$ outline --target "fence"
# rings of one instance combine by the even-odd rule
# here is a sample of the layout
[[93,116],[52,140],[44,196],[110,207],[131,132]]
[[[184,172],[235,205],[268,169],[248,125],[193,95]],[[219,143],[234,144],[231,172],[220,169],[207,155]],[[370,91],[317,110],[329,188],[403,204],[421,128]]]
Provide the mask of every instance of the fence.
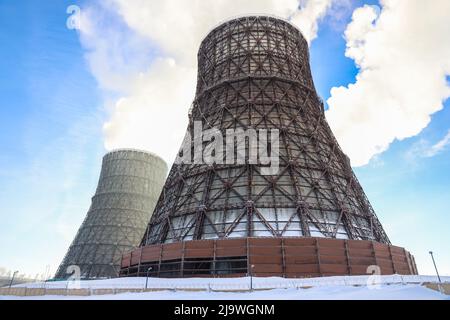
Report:
[[299,279],[277,278],[262,278],[256,277],[251,278],[219,279],[160,279],[150,278],[146,285],[146,278],[126,278],[106,280],[71,282],[62,281],[58,282],[34,283],[8,288],[0,288],[0,295],[7,296],[72,296],[111,295],[130,292],[173,291],[182,291],[239,292],[279,289],[306,289],[314,287],[331,286],[365,286],[377,284],[389,285],[400,284],[422,284],[431,289],[438,290],[446,294],[450,294],[450,277],[443,277],[444,283],[439,289],[436,276],[397,275],[389,276],[354,276],[346,276],[323,278]]

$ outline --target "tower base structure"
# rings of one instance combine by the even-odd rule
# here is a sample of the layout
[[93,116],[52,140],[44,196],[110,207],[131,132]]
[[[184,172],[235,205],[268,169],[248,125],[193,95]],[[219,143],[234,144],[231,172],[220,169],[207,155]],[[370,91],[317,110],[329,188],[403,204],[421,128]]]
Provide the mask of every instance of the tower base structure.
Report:
[[120,277],[144,276],[168,278],[195,277],[235,277],[251,275],[264,277],[277,276],[293,278],[352,275],[363,275],[378,273],[382,275],[395,274],[402,274],[409,275],[418,274],[414,258],[410,253],[403,248],[371,241],[319,238],[291,237],[293,238],[244,238],[200,240],[187,241],[143,246],[127,254],[122,257]]

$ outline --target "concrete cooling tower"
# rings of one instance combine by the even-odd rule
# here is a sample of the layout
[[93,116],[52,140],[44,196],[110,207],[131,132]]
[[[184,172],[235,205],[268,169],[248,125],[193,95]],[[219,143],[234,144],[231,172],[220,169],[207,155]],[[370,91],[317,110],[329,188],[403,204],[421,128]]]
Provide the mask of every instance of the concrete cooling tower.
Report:
[[161,158],[153,154],[141,151],[126,149],[111,151],[104,156],[98,185],[89,210],[70,247],[55,275],[55,279],[63,279],[69,277],[74,271],[74,266],[79,266],[81,279],[108,278],[118,276],[122,254],[137,247],[144,233],[146,225],[156,204],[166,177],[167,165]]
[[[226,161],[182,163],[177,162],[173,165],[139,248],[123,256],[121,276],[144,276],[148,270],[151,276],[169,277],[216,276],[240,276],[245,275],[299,277],[364,274],[377,269],[383,274],[417,274],[413,257],[405,249],[392,245],[354,173],[347,156],[342,152],[325,118],[323,103],[316,92],[310,70],[308,44],[298,29],[288,22],[277,18],[262,16],[250,16],[230,20],[213,29],[202,42],[198,54],[198,75],[197,90],[189,118],[187,136],[195,136],[200,123],[204,132],[211,132],[215,142],[227,140],[229,132],[239,129],[250,134],[238,148],[244,147],[247,156],[244,163]],[[279,133],[278,138],[270,142],[271,153],[278,157],[278,169],[269,174],[247,157],[251,152],[250,128],[258,132],[258,139],[268,141],[266,132]],[[209,139],[194,139],[189,150],[196,151],[201,140],[200,149],[211,146]],[[239,153],[234,145],[230,152]]]

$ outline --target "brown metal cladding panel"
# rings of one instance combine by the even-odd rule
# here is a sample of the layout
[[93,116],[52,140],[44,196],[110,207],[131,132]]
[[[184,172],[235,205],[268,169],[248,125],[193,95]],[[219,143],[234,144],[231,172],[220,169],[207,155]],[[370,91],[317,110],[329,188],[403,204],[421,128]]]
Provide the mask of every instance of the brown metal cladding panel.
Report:
[[415,259],[414,256],[408,253],[411,260],[412,268],[412,273],[414,274],[418,274],[418,272],[417,267],[415,263]]
[[391,251],[393,255],[404,255],[404,249],[400,247],[395,246],[391,246]]
[[318,264],[319,261],[317,255],[303,255],[301,256],[285,256],[285,263],[288,264]]
[[284,245],[287,247],[292,246],[296,247],[301,246],[315,246],[316,240],[313,238],[285,238],[284,241]]
[[411,271],[409,272],[414,272],[412,271],[413,267],[411,261],[411,260],[410,256],[408,252],[406,252],[406,258],[409,270]]
[[160,247],[158,246],[154,247],[143,247],[142,252],[141,262],[156,261],[158,261],[160,256]]
[[384,262],[393,264],[392,263],[392,259],[389,257],[384,257],[376,256],[378,262]]
[[377,261],[377,265],[381,267],[382,268],[391,268],[392,270],[392,261],[378,260]]
[[389,246],[385,245],[376,244],[375,247],[375,251],[378,253],[390,254]]
[[[263,276],[282,275],[284,270],[286,277],[304,277],[348,274],[347,257],[344,247],[345,241],[333,239],[317,239],[319,249],[317,253],[316,238],[284,238],[284,259],[286,266],[283,271],[283,252],[280,239],[260,238],[249,238],[250,248],[249,263],[254,264],[253,274]],[[351,274],[367,274],[367,266],[372,265],[379,265],[382,274],[394,274],[393,262],[395,266],[395,272],[401,274],[408,274],[415,273],[414,257],[402,248],[391,246],[392,258],[388,246],[374,242],[365,241],[349,240],[349,251],[351,270]],[[214,241],[216,245],[216,257],[247,256],[247,239],[188,241],[184,243],[184,258],[214,258]],[[121,262],[122,269],[121,275],[137,276],[137,268],[127,268],[132,265],[136,266],[140,262],[159,261],[161,245],[150,245],[123,255]],[[183,255],[183,243],[163,244],[163,255],[162,260],[170,260],[181,259]],[[224,277],[231,277],[234,275],[220,275]],[[234,276],[244,276],[244,272]],[[212,276],[208,274],[194,276]],[[373,256],[375,250],[376,260]]]
[[409,252],[407,253],[410,260],[411,267],[410,267],[412,275],[413,274],[417,274],[417,269],[415,263],[414,256],[412,256]]
[[393,263],[395,264],[395,268],[396,270],[403,269],[409,269],[409,268],[408,264],[404,263]]
[[211,249],[211,251],[214,247],[214,241],[210,240],[204,240],[202,241],[189,241],[185,242],[185,249]]
[[321,246],[319,250],[321,256],[322,255],[339,255],[346,256],[345,249],[341,248],[331,247],[323,247]]
[[131,255],[133,251],[129,252],[128,252],[123,255],[123,258],[131,259]]
[[185,258],[190,257],[211,257],[211,259],[214,255],[214,250],[212,249],[186,249],[185,254]]
[[229,239],[225,240],[217,240],[216,243],[216,248],[220,248],[239,247],[246,247],[246,239]]
[[316,254],[317,251],[315,247],[285,247],[285,255],[293,255],[298,256],[312,254]]
[[273,238],[249,238],[248,240],[249,246],[273,246],[271,247],[281,246],[281,239]]
[[346,265],[347,263],[347,258],[344,256],[328,256],[330,255],[324,256],[320,255],[320,262],[326,264],[326,263],[335,264],[342,264]]
[[130,264],[132,265],[136,265],[139,264],[141,251],[140,249],[133,251],[131,255],[131,260]]
[[126,268],[130,266],[131,258],[131,254],[129,253],[124,255],[123,256],[121,262],[121,266],[122,268]]
[[351,265],[352,275],[364,275],[368,274],[367,271],[367,269],[369,265]]
[[342,240],[336,239],[325,239],[319,238],[317,242],[321,249],[325,247],[336,248],[345,248],[345,244]]
[[347,274],[348,272],[348,268],[346,265],[330,264],[322,264],[321,262],[320,269],[322,273],[330,273],[343,274]]
[[380,251],[380,252],[384,251],[389,252],[389,247],[387,245],[375,242],[373,242],[373,246],[374,248],[377,252]]
[[393,255],[392,258],[393,261],[397,263],[406,263],[407,265],[407,261],[405,256],[400,256],[396,255],[398,256]]
[[347,240],[348,246],[351,249],[368,249],[372,250],[372,243],[368,241],[356,240]]
[[368,258],[360,257],[356,258],[352,257],[349,259],[351,265],[376,265],[376,262],[374,258]]
[[143,254],[141,259],[141,263],[153,261],[159,261],[159,253],[157,254],[151,254],[145,253],[147,254]]
[[394,265],[396,270],[402,268],[408,268],[409,270],[409,267],[407,263],[405,262],[393,261]]
[[373,251],[370,249],[351,249],[348,251],[350,257],[373,257]]
[[318,264],[297,264],[293,265],[290,264],[286,265],[286,273],[320,273],[319,266]]
[[162,257],[161,258],[162,261],[172,260],[181,259],[181,254],[167,254]]
[[218,257],[222,257],[241,256],[246,256],[247,254],[247,249],[244,245],[244,247],[234,247],[220,248],[216,248],[216,256]]
[[406,260],[406,257],[392,257],[392,260],[395,264],[408,265],[408,260]]
[[174,243],[168,243],[163,245],[164,249],[164,251],[176,250],[181,251],[183,247],[183,243],[181,242],[178,242]]
[[282,264],[282,257],[280,256],[267,256],[254,255],[250,256],[250,264],[267,264],[265,263],[274,264]]
[[158,245],[154,246],[148,246],[142,247],[142,254],[160,254],[161,247],[159,246],[161,245]]
[[386,266],[384,267],[380,266],[381,268],[381,274],[384,275],[390,275],[394,274],[394,271],[392,267],[390,266]]
[[378,251],[376,251],[376,256],[378,260],[378,258],[383,259],[389,259],[390,261],[391,257],[390,255],[389,252],[385,253],[386,252],[381,253]]
[[261,272],[274,272],[280,274],[283,272],[282,266],[279,264],[255,264],[255,267],[254,267],[252,272],[256,273]]
[[181,250],[168,250],[164,249],[162,254],[162,258],[160,259],[165,260],[178,259],[182,257],[182,253]]
[[251,247],[249,249],[250,251],[250,255],[280,255],[282,254],[282,250],[281,247]]

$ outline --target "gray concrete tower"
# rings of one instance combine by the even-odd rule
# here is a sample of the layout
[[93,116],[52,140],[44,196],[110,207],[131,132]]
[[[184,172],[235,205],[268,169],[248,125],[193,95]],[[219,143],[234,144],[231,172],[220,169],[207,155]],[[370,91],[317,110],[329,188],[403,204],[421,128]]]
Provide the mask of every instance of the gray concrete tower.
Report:
[[62,279],[69,277],[73,272],[67,273],[68,267],[74,265],[80,267],[80,275],[82,279],[117,277],[120,267],[120,262],[122,254],[138,246],[144,234],[146,225],[149,220],[159,196],[166,177],[167,165],[161,158],[151,153],[128,149],[122,149],[110,152],[104,156],[98,185],[89,210],[70,247],[56,273],[55,278]]

